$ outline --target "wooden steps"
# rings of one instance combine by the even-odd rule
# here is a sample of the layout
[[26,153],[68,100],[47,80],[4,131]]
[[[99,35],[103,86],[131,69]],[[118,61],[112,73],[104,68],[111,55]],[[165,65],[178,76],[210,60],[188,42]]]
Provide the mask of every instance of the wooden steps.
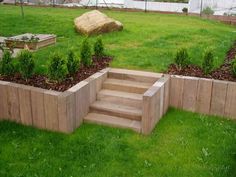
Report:
[[141,122],[139,121],[132,120],[118,117],[105,115],[103,114],[93,113],[89,113],[84,119],[85,122],[101,124],[102,125],[106,125],[114,127],[125,128],[131,129],[137,132],[140,132],[141,130]]
[[151,87],[152,84],[151,83],[147,83],[134,81],[124,80],[118,79],[114,79],[108,78],[103,84],[103,89],[105,89],[116,90],[125,92],[134,93],[143,94],[147,89]]
[[105,101],[116,104],[122,104],[127,106],[131,106],[139,108],[141,108],[142,104],[142,96],[141,94],[131,93],[124,92],[118,91],[108,90],[102,89],[97,95],[97,100],[101,101]]
[[122,69],[111,69],[108,74],[108,77],[111,78],[120,79],[124,80],[135,81],[149,83],[154,83],[160,78],[164,75],[162,74],[149,72],[139,71],[130,70]]
[[110,102],[97,101],[96,102],[92,104],[90,108],[91,108],[91,112],[95,112],[102,113],[108,115],[122,117],[133,120],[137,120],[141,121],[142,111],[140,109],[133,107],[123,105],[108,103]]
[[137,71],[133,71],[120,69],[111,69],[108,73],[108,77],[103,83],[102,88],[97,94],[97,100],[91,104],[89,113],[84,119],[85,123],[86,122],[108,125],[114,127],[126,128],[131,129],[138,132],[141,132],[142,110],[143,94],[163,75],[153,73]]

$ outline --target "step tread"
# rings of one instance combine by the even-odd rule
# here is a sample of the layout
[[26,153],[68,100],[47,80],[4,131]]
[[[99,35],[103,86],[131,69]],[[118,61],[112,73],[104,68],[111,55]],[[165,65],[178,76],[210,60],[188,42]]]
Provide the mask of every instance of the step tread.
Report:
[[117,97],[121,97],[131,99],[142,101],[143,97],[143,95],[142,94],[132,93],[125,92],[112,90],[104,89],[103,89],[97,94],[102,95],[113,96]]
[[85,122],[97,123],[100,124],[109,125],[113,127],[129,128],[135,130],[135,131],[140,132],[141,130],[141,122],[139,121],[127,119],[117,117],[113,116],[104,115],[104,114],[93,113],[89,113],[84,119]]
[[153,85],[152,83],[143,82],[131,81],[127,80],[115,79],[109,78],[105,81],[103,82],[106,84],[111,84],[124,86],[131,87],[137,87],[147,89]]
[[108,71],[111,73],[124,74],[128,75],[143,76],[149,77],[153,77],[158,79],[162,77],[164,75],[161,73],[157,73],[144,71],[132,70],[122,69],[116,68],[112,68],[112,69]]
[[133,115],[138,116],[142,116],[142,110],[135,107],[128,106],[117,104],[112,103],[104,101],[98,101],[94,102],[91,106],[92,108],[101,109],[108,111],[116,112],[120,113]]

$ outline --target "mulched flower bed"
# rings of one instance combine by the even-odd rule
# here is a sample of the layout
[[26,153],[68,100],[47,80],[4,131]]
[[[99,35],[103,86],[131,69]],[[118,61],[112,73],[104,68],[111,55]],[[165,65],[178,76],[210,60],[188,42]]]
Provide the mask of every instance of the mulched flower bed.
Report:
[[228,52],[224,62],[219,68],[213,71],[208,75],[204,75],[204,73],[202,69],[198,66],[193,65],[189,65],[186,67],[180,70],[179,70],[175,64],[171,64],[168,69],[167,73],[169,74],[178,75],[188,76],[197,77],[207,78],[214,79],[230,81],[232,81],[236,82],[236,77],[234,77],[231,71],[231,63],[234,58],[235,58],[236,54],[236,41],[233,46]]
[[62,92],[65,91],[80,82],[97,72],[109,66],[109,64],[112,59],[112,57],[106,56],[102,58],[97,58],[93,57],[93,64],[89,67],[85,67],[81,66],[81,67],[77,73],[73,76],[68,76],[64,81],[60,82],[53,82],[49,80],[46,76],[40,75],[35,75],[31,78],[27,80],[23,79],[19,74],[9,77],[4,76],[0,76],[0,80],[8,81],[21,84],[37,87],[45,89],[58,91]]

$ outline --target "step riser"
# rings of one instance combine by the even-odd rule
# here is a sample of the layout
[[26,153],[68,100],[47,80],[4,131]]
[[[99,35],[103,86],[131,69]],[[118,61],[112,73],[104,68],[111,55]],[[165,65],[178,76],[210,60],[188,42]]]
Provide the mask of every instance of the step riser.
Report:
[[139,133],[141,132],[141,129],[136,128],[132,127],[133,128],[129,127],[123,126],[122,125],[112,124],[105,122],[96,121],[94,120],[84,119],[84,122],[87,123],[92,123],[100,125],[104,125],[115,128],[132,129],[130,130],[132,130]]
[[98,108],[90,107],[90,112],[102,114],[113,116],[124,118],[126,118],[132,120],[136,120],[141,121],[141,115],[137,115],[125,113],[117,112],[111,110],[107,110],[100,108]]
[[100,101],[106,101],[111,103],[123,105],[130,106],[138,108],[142,108],[142,101],[140,100],[136,100],[128,98],[124,98],[115,96],[112,96],[99,94],[97,96],[97,100]]
[[122,73],[117,73],[109,72],[108,74],[108,78],[112,78],[116,79],[127,80],[141,82],[151,83],[155,83],[158,79],[159,78],[148,76],[150,77],[146,76],[140,76],[128,74]]
[[107,89],[112,90],[120,91],[132,93],[136,93],[141,94],[146,93],[144,92],[148,90],[145,88],[141,88],[129,86],[124,86],[116,84],[107,83],[103,83],[103,89]]

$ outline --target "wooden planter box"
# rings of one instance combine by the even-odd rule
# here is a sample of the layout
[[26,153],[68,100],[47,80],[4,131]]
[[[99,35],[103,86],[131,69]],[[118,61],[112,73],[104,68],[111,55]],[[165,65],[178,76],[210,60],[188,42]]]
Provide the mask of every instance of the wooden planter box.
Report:
[[0,120],[8,120],[35,127],[48,130],[68,133],[72,132],[82,124],[83,119],[88,113],[90,104],[96,100],[96,93],[101,89],[103,81],[107,78],[107,74],[109,70],[109,68],[102,70],[98,72],[64,92],[53,91],[20,84],[13,83],[0,80]]
[[[12,37],[5,39],[6,46],[9,48],[17,48],[24,49],[26,45],[27,45],[30,50],[36,50],[40,48],[55,44],[56,42],[56,37],[55,35],[45,34],[38,34],[34,35],[29,33],[25,33],[27,34],[24,34]],[[37,38],[39,39],[37,40],[30,41],[30,40],[33,35],[36,39]],[[24,39],[24,37],[26,37],[29,39]]]

